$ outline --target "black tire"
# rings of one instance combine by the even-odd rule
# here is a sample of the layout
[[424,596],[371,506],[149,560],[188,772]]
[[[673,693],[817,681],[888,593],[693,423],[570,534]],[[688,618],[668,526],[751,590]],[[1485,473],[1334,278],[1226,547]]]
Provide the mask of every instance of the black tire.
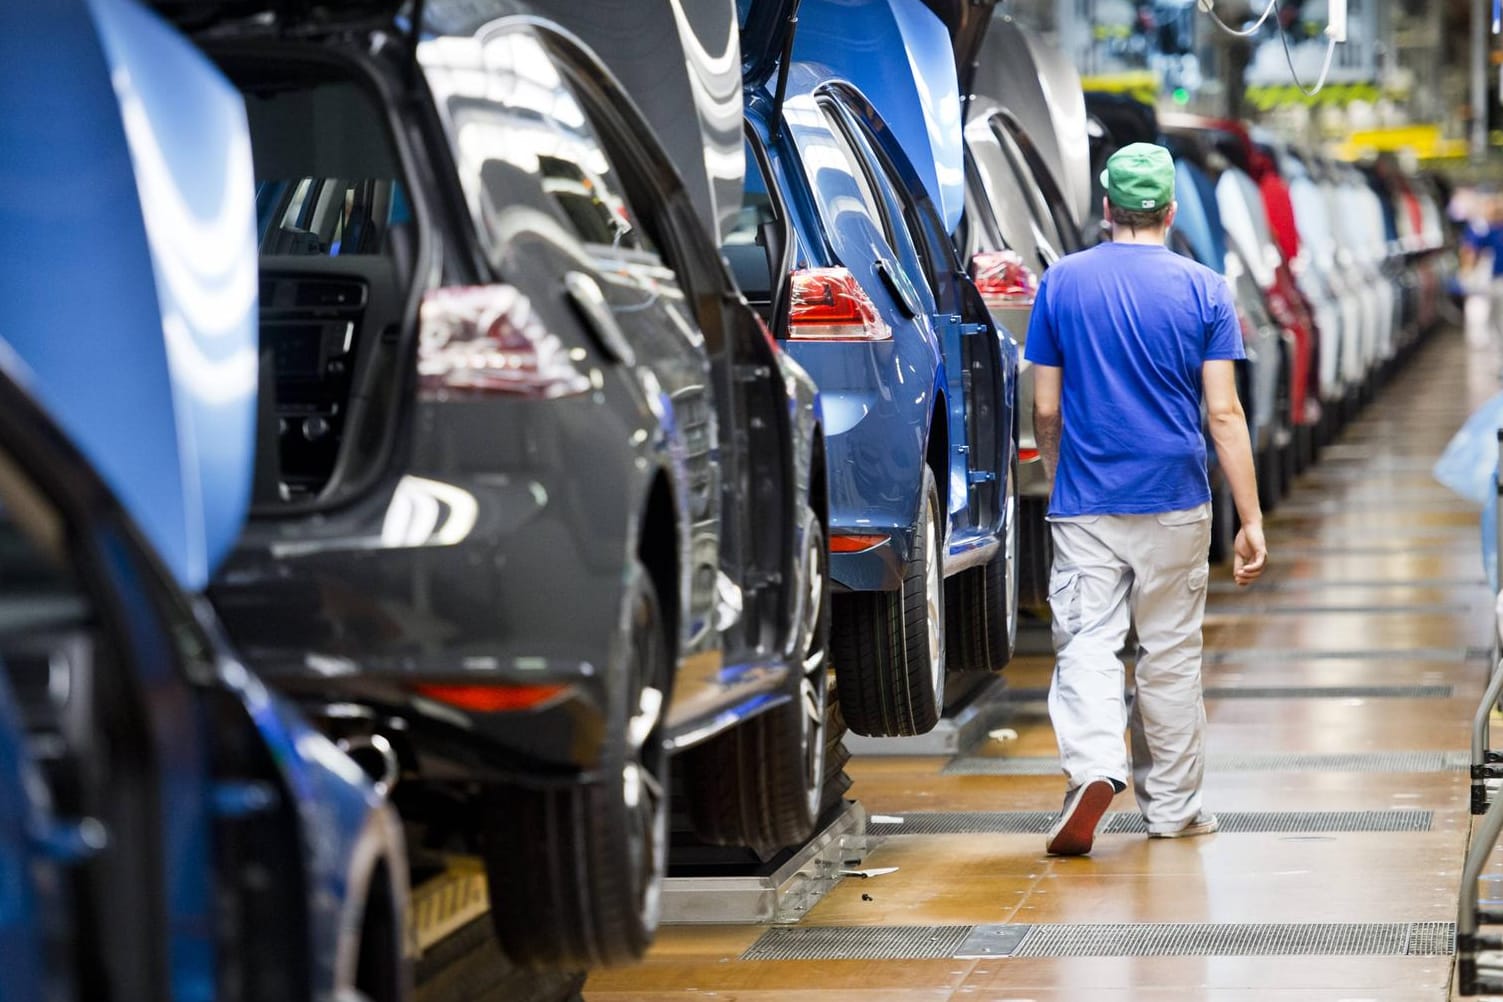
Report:
[[1318,452],[1318,447],[1316,439],[1316,424],[1302,424],[1296,427],[1296,468],[1298,473],[1303,473],[1313,468],[1317,460]]
[[1048,587],[1053,558],[1052,533],[1047,518],[1048,498],[1022,497],[1020,503],[1019,598],[1020,607],[1046,616],[1048,612]]
[[946,665],[950,672],[993,672],[1002,670],[1011,660],[1016,646],[1018,615],[1018,581],[1019,509],[1017,503],[1017,472],[1015,462],[1010,476],[1005,508],[1006,527],[1001,551],[986,564],[959,573],[946,581]]
[[1235,503],[1230,486],[1223,476],[1212,486],[1212,523],[1209,556],[1210,563],[1217,564],[1230,561],[1234,553],[1235,539],[1239,526]]
[[356,990],[347,994],[349,1002],[401,1002],[411,996],[411,971],[403,950],[403,921],[394,912],[390,877],[383,867],[370,874],[357,954]]
[[1282,496],[1280,449],[1276,446],[1271,444],[1256,455],[1256,466],[1260,506],[1265,513],[1274,512]]
[[824,806],[823,789],[826,776],[830,623],[828,557],[824,533],[812,511],[806,516],[811,527],[806,536],[797,633],[789,668],[801,676],[797,697],[679,756],[690,818],[697,836],[710,844],[744,846],[766,853],[801,843],[811,835]]
[[841,807],[845,794],[854,783],[845,768],[852,756],[844,744],[844,738],[848,731],[839,703],[837,687],[832,678],[827,706],[825,772],[822,790],[821,819],[827,819]]
[[[645,954],[658,924],[668,838],[668,758],[659,727],[673,662],[655,589],[644,567],[637,566],[626,598],[631,619],[627,662],[611,694],[601,781],[544,790],[506,787],[493,791],[483,804],[483,850],[493,906],[491,915],[501,947],[517,965],[537,969],[574,970],[631,963]],[[650,726],[637,747],[632,732]]]
[[867,736],[906,736],[927,733],[940,719],[945,670],[944,595],[941,561],[945,518],[932,471],[924,467],[921,504],[913,551],[900,589],[892,592],[857,592],[833,596],[831,648],[843,716],[850,731]]
[[1315,458],[1318,462],[1320,452],[1332,443],[1336,436],[1340,420],[1339,412],[1340,408],[1340,401],[1323,401],[1320,421],[1316,427],[1316,441]]

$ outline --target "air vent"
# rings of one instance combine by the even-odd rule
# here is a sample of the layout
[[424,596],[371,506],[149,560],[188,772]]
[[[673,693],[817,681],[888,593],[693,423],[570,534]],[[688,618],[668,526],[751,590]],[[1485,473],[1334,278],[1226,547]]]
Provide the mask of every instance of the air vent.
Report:
[[366,291],[363,283],[351,281],[307,280],[298,282],[294,305],[299,308],[359,309],[365,305]]

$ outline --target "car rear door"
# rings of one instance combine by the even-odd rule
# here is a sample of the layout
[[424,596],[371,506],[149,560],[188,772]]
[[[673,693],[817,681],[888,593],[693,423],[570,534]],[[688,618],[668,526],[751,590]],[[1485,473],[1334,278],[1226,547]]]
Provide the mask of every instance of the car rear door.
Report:
[[857,115],[847,103],[838,104],[838,125],[855,147],[869,180],[878,196],[888,234],[910,272],[925,284],[933,297],[932,321],[945,357],[953,468],[964,470],[964,491],[952,483],[950,490],[952,529],[958,536],[996,530],[1000,517],[1007,455],[1005,441],[1012,419],[1007,404],[1007,368],[989,320],[989,312],[955,259],[954,248],[914,177],[905,180],[898,168],[897,155],[870,129],[871,114]]

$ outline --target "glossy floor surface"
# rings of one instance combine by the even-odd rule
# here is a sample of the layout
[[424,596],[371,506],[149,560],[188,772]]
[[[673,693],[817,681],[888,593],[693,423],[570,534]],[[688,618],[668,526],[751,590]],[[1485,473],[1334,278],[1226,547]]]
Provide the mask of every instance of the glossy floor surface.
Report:
[[[1431,465],[1470,410],[1498,388],[1496,361],[1466,348],[1459,334],[1442,331],[1398,372],[1268,519],[1272,569],[1255,588],[1238,591],[1223,569],[1215,572],[1206,624],[1210,771],[1206,780],[1207,807],[1218,812],[1429,812],[1429,823],[1411,831],[1222,833],[1183,841],[1149,841],[1141,834],[1102,834],[1089,859],[1046,858],[1040,834],[897,835],[874,840],[862,867],[897,869],[868,879],[847,878],[805,916],[796,927],[1212,923],[1446,923],[1454,921],[1460,869],[1470,826],[1467,773],[1444,755],[1399,764],[1410,771],[1350,771],[1352,758],[1237,759],[1237,755],[1466,752],[1469,721],[1485,680],[1492,614],[1481,566],[1477,512],[1431,479]],[[766,930],[748,926],[664,927],[647,961],[636,967],[592,974],[584,993],[593,1002],[697,999],[828,1002],[1118,1000],[1439,1000],[1448,998],[1453,966],[1447,949],[1414,955],[1037,956],[976,959],[740,959]],[[868,757],[853,760],[854,795],[871,815],[909,816],[927,812],[1057,811],[1064,785],[1058,775],[957,774],[947,759]],[[1048,684],[1052,658],[1027,655],[1007,668],[1013,736],[983,740],[969,758],[1025,759],[1053,756],[1055,745],[1040,690]],[[1131,793],[1118,796],[1112,810],[1132,813]]]

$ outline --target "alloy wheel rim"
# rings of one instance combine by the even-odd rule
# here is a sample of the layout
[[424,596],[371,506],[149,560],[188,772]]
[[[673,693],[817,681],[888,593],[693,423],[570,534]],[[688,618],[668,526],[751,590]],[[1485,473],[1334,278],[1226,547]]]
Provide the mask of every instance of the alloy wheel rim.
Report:
[[927,625],[928,629],[928,648],[931,677],[937,700],[942,689],[943,666],[941,661],[942,649],[942,582],[940,574],[940,545],[937,521],[931,499],[926,499],[925,508],[926,523],[925,528],[929,543],[925,571]]
[[[661,770],[666,754],[656,743],[666,697],[662,689],[643,684],[638,692],[635,707],[627,721],[625,759],[622,771],[622,801],[628,813],[627,826],[630,858],[638,861],[634,877],[639,885],[635,888],[644,927],[650,930],[657,925],[661,910],[661,881],[657,878],[666,872],[667,830],[666,792],[661,777]],[[645,667],[657,663],[656,639],[646,630],[638,638],[632,684],[638,683]]]
[[800,650],[803,667],[799,698],[803,707],[804,744],[806,751],[806,796],[811,816],[817,816],[820,805],[825,757],[825,736],[824,731],[828,690],[826,684],[827,656],[820,626],[824,613],[825,578],[823,537],[815,531],[810,531],[807,552],[805,611]]
[[1018,621],[1018,571],[1020,532],[1018,522],[1017,480],[1015,472],[1010,475],[1011,487],[1008,494],[1005,509],[1008,527],[1005,539],[1006,552],[1005,619],[1009,652],[1015,647]]

